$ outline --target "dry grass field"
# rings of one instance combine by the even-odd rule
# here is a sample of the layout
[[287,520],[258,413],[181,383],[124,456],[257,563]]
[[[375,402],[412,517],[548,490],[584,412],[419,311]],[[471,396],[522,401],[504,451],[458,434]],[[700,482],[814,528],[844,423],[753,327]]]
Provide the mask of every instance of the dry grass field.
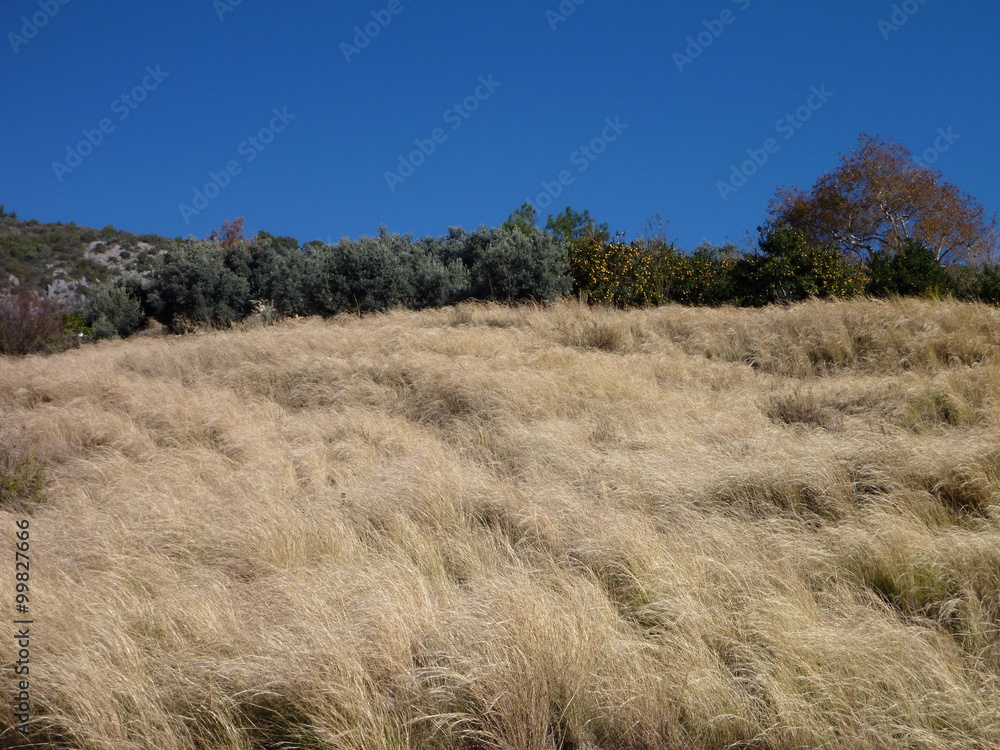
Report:
[[[234,331],[100,343],[50,357],[0,358],[0,426],[8,469],[30,453],[47,468],[42,500],[0,508],[2,612],[12,614],[14,520],[31,518],[33,636],[31,682],[38,746],[95,750],[237,750],[294,748],[545,750],[817,748],[865,749],[1000,748],[1000,309],[969,304],[906,300],[808,303],[757,310],[681,308],[616,311],[565,303],[546,308],[483,306],[285,323]],[[12,746],[14,641],[4,636],[0,746]]]

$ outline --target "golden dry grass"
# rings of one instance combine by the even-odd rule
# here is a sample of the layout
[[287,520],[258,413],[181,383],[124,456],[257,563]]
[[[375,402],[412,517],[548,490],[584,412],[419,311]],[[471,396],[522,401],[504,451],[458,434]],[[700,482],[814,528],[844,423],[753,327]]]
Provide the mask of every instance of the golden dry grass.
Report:
[[[43,503],[0,510],[3,555],[12,561],[14,520],[31,512],[35,630],[31,672],[40,744],[89,749],[414,748],[678,748],[1000,748],[1000,311],[986,306],[906,300],[808,303],[760,310],[666,308],[625,312],[562,304],[550,308],[479,306],[328,321],[307,320],[239,331],[101,343],[47,358],[0,359],[0,428],[8,445],[30,445],[49,473]],[[7,693],[15,644],[0,638]],[[10,700],[0,701],[0,727],[12,725]],[[12,591],[13,563],[6,563],[0,586]]]

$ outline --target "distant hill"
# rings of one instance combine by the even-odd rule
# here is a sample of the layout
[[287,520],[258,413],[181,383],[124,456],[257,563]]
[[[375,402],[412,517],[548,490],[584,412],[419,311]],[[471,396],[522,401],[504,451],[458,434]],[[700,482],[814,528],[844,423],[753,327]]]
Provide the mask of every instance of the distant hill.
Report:
[[88,284],[108,280],[125,272],[143,273],[150,270],[154,256],[184,241],[151,234],[135,234],[108,226],[98,229],[62,223],[46,224],[33,220],[20,220],[15,213],[6,211],[0,205],[0,287],[16,284],[25,284],[56,297],[71,298]]

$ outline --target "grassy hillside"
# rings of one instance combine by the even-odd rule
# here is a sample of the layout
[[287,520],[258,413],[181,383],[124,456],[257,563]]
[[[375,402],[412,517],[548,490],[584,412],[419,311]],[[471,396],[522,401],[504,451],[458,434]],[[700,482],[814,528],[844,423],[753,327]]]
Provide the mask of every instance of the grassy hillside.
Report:
[[[34,559],[32,685],[40,742],[53,747],[167,750],[277,748],[702,748],[982,749],[1000,747],[1000,310],[983,305],[907,300],[808,303],[755,310],[683,308],[612,311],[564,303],[550,308],[481,306],[289,322],[232,332],[105,342],[46,358],[0,359],[0,423],[9,466],[25,466],[30,449],[49,477],[42,496],[0,510],[2,555],[13,561],[14,521],[30,513]],[[4,637],[0,649],[8,694],[16,644]],[[12,724],[10,700],[0,701],[0,727]],[[13,568],[6,563],[0,586],[13,590]]]

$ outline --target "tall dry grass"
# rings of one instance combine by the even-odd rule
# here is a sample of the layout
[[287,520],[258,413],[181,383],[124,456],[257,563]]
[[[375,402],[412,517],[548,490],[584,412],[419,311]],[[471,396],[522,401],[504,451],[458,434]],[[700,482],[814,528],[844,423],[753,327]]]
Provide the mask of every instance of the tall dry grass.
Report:
[[[47,358],[0,359],[0,430],[19,438],[48,469],[43,501],[0,511],[4,559],[12,560],[14,519],[31,513],[34,632],[31,676],[39,746],[112,750],[300,748],[591,748],[1000,748],[1000,403],[1000,312],[987,306],[909,301],[812,302],[762,310],[668,308],[623,312],[563,304],[551,308],[479,306],[321,322],[309,320],[235,332],[102,343]],[[11,701],[0,701],[1,744],[13,745]],[[0,638],[4,683],[10,691],[14,642]],[[0,567],[5,598],[14,585],[10,562]]]

